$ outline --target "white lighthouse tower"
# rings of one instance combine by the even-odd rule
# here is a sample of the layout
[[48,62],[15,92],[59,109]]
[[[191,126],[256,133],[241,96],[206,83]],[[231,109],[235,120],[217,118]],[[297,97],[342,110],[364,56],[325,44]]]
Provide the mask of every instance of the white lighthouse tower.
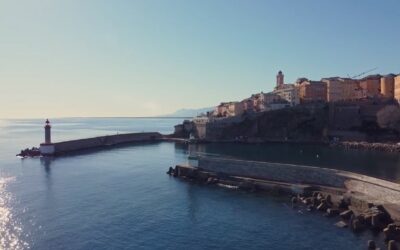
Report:
[[40,153],[43,155],[53,155],[55,151],[55,147],[53,143],[52,145],[51,138],[51,128],[50,121],[47,119],[45,123],[47,124],[44,126],[45,132],[45,142],[40,144]]

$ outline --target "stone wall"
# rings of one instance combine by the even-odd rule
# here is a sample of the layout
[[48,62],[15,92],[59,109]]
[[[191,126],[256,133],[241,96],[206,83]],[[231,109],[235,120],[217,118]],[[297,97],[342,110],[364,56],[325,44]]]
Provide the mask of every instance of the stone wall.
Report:
[[336,170],[314,167],[287,164],[264,162],[249,161],[199,156],[199,168],[206,170],[235,176],[239,176],[262,179],[292,183],[307,184],[324,185],[341,188],[344,188],[345,177],[335,174],[339,171]]
[[60,142],[58,143],[54,143],[55,149],[55,154],[65,153],[78,150],[89,149],[98,147],[115,145],[120,144],[141,141],[147,141],[161,139],[162,135],[159,133],[130,133],[128,134],[122,134],[105,136],[90,138],[75,140]]
[[225,158],[198,156],[198,167],[203,170],[231,176],[237,176],[296,184],[305,184],[339,188],[345,189],[353,193],[362,194],[368,196],[372,200],[382,204],[390,203],[393,204],[400,204],[400,185],[395,183],[363,175],[350,172],[331,169],[307,166],[287,164],[264,162],[248,161]]

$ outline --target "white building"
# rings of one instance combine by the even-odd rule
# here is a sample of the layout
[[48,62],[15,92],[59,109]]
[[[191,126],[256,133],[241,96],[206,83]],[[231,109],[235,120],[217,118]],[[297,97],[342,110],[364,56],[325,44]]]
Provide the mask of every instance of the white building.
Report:
[[295,106],[299,104],[300,104],[300,100],[299,89],[295,84],[283,84],[277,87],[276,87],[273,93],[281,97],[282,99],[288,101],[291,106]]

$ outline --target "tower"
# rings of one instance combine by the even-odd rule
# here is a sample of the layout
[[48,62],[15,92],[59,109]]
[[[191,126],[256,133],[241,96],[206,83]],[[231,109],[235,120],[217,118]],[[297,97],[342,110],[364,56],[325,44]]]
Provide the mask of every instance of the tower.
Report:
[[276,87],[278,88],[284,84],[284,76],[282,72],[283,71],[279,71],[276,77]]
[[51,141],[51,128],[50,121],[47,119],[45,123],[46,125],[44,126],[45,132],[45,142],[40,144],[40,148],[39,148],[41,155],[45,155],[43,156],[50,155],[54,155],[55,153],[55,146]]
[[44,126],[45,130],[45,144],[51,144],[51,126],[49,120],[47,119],[45,123],[46,123],[45,128]]

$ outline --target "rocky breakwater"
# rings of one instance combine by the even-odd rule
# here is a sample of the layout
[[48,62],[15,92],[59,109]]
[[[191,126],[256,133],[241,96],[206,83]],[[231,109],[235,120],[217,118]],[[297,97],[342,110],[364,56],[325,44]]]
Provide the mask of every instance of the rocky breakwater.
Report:
[[346,142],[341,142],[333,144],[332,145],[332,146],[347,149],[353,149],[370,150],[388,152],[400,152],[400,144],[390,143],[380,143],[360,142],[356,142],[344,141]]
[[377,245],[386,245],[387,249],[397,249],[400,239],[400,185],[382,180],[349,172],[328,169],[286,164],[246,161],[213,157],[199,157],[198,167],[187,165],[178,165],[174,167],[170,167],[167,173],[173,176],[204,185],[216,185],[234,189],[242,189],[251,192],[262,192],[275,195],[287,195],[289,204],[294,208],[323,214],[324,216],[337,218],[336,226],[343,228],[348,228],[355,232],[360,232],[371,229],[375,233],[384,235],[384,242],[378,242],[370,241],[366,243],[366,249],[378,249]]

